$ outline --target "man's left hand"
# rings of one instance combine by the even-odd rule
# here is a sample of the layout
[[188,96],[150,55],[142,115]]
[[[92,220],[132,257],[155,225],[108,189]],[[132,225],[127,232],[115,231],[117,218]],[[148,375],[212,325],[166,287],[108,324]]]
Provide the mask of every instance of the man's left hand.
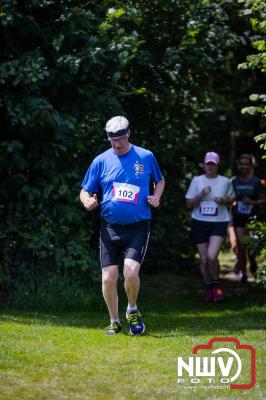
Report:
[[157,197],[153,195],[149,196],[147,198],[149,204],[154,207],[158,207],[160,205],[160,201],[159,201],[158,197]]

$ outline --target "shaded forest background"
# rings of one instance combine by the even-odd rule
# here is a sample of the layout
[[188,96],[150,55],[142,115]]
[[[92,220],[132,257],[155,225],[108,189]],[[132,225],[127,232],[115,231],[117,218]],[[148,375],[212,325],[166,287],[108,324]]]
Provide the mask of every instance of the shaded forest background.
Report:
[[[252,138],[265,131],[265,107],[255,103],[266,99],[252,94],[260,93],[265,85],[265,70],[262,66],[265,61],[265,7],[262,1],[251,0],[241,1],[156,0],[152,1],[66,1],[10,1],[0,2],[0,120],[1,142],[0,172],[1,176],[0,201],[1,224],[0,228],[1,252],[0,283],[2,299],[16,306],[38,305],[45,308],[60,303],[61,307],[82,307],[93,301],[95,288],[99,282],[98,243],[99,213],[85,213],[79,202],[80,184],[89,164],[95,156],[109,146],[103,128],[107,119],[115,115],[126,115],[131,122],[132,142],[153,151],[163,171],[167,185],[160,209],[153,212],[153,226],[150,247],[144,267],[149,274],[154,270],[171,268],[180,272],[189,268],[194,263],[194,250],[190,233],[190,216],[184,205],[184,194],[192,175],[201,173],[202,154],[211,150],[219,152],[222,160],[220,173],[230,176],[235,174],[235,160],[240,153],[251,152],[257,157],[257,175],[265,179],[265,163],[261,159],[264,150]],[[261,54],[261,60],[252,58],[252,53]],[[262,25],[257,29],[258,17]]]

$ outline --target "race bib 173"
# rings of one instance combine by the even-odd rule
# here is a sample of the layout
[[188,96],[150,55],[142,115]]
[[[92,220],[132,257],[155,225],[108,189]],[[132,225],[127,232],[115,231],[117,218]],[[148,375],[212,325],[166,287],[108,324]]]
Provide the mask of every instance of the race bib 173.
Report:
[[112,190],[113,194],[113,200],[125,202],[129,202],[135,204],[137,204],[138,199],[140,191],[140,187],[138,186],[126,183],[117,182],[113,182],[113,186]]
[[212,201],[203,201],[200,203],[199,210],[200,214],[204,216],[217,216],[218,214],[218,206],[216,202]]

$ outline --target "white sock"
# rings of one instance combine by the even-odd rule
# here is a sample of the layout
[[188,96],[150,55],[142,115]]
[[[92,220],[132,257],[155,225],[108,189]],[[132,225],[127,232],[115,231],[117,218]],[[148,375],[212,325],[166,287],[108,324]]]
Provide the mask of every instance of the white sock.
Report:
[[127,315],[131,313],[133,311],[138,311],[138,309],[136,305],[132,307],[128,306],[127,308],[127,312],[126,310]]
[[118,319],[111,319],[111,323],[114,322],[116,322],[120,324],[120,320]]

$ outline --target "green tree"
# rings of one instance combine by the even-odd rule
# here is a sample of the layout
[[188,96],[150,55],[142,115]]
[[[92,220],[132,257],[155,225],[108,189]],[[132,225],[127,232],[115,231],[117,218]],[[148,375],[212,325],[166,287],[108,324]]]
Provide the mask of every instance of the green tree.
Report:
[[[239,69],[248,70],[259,70],[263,81],[263,77],[265,79],[266,69],[266,6],[264,1],[260,0],[237,0],[241,3],[243,3],[243,9],[242,14],[250,16],[250,21],[254,34],[255,34],[251,40],[253,48],[257,51],[254,53],[247,56],[247,60],[239,65]],[[244,114],[248,114],[252,116],[259,115],[264,119],[264,127],[266,128],[265,118],[266,116],[266,93],[254,93],[249,96],[250,100],[255,103],[255,105],[244,107],[241,112]],[[261,142],[261,148],[266,151],[266,133],[261,133],[254,138],[256,142]]]
[[[240,3],[243,3],[243,15],[248,15],[255,35],[253,36],[252,45],[256,52],[247,56],[247,60],[239,65],[239,69],[250,70],[259,70],[261,74],[265,79],[266,71],[266,8],[265,1],[259,0],[239,0]],[[254,232],[254,236],[247,240],[247,244],[254,253],[261,256],[265,261],[266,251],[266,226],[265,217],[261,221],[255,220],[250,224],[250,229]],[[263,127],[266,128],[266,94],[262,93],[254,93],[249,96],[250,100],[256,104],[254,105],[245,107],[240,111],[244,114],[247,114],[253,116],[260,115],[263,121]],[[255,135],[254,140],[260,143],[260,147],[264,150],[263,158],[266,158],[266,132]],[[266,264],[264,263],[259,270],[257,274],[257,282],[261,283],[266,289]]]
[[[155,211],[152,242],[146,264],[154,267],[186,265],[193,260],[188,214],[184,207],[184,191],[192,175],[198,171],[203,152],[209,149],[210,142],[226,156],[226,145],[229,138],[224,136],[213,119],[213,127],[208,124],[227,95],[217,83],[237,51],[243,45],[243,35],[237,25],[239,6],[234,2],[185,0],[147,1],[77,1],[71,0],[1,1],[0,12],[0,84],[1,96],[0,109],[1,149],[0,170],[2,185],[0,190],[1,202],[1,249],[2,253],[0,274],[1,286],[6,287],[20,299],[24,300],[26,291],[31,297],[45,281],[72,283],[81,281],[85,287],[92,286],[99,276],[97,255],[98,245],[98,215],[85,213],[79,206],[78,196],[81,180],[90,161],[107,146],[102,129],[106,120],[116,114],[126,114],[131,122],[134,142],[155,151],[168,184],[160,212]],[[209,131],[220,132],[211,138]]]

